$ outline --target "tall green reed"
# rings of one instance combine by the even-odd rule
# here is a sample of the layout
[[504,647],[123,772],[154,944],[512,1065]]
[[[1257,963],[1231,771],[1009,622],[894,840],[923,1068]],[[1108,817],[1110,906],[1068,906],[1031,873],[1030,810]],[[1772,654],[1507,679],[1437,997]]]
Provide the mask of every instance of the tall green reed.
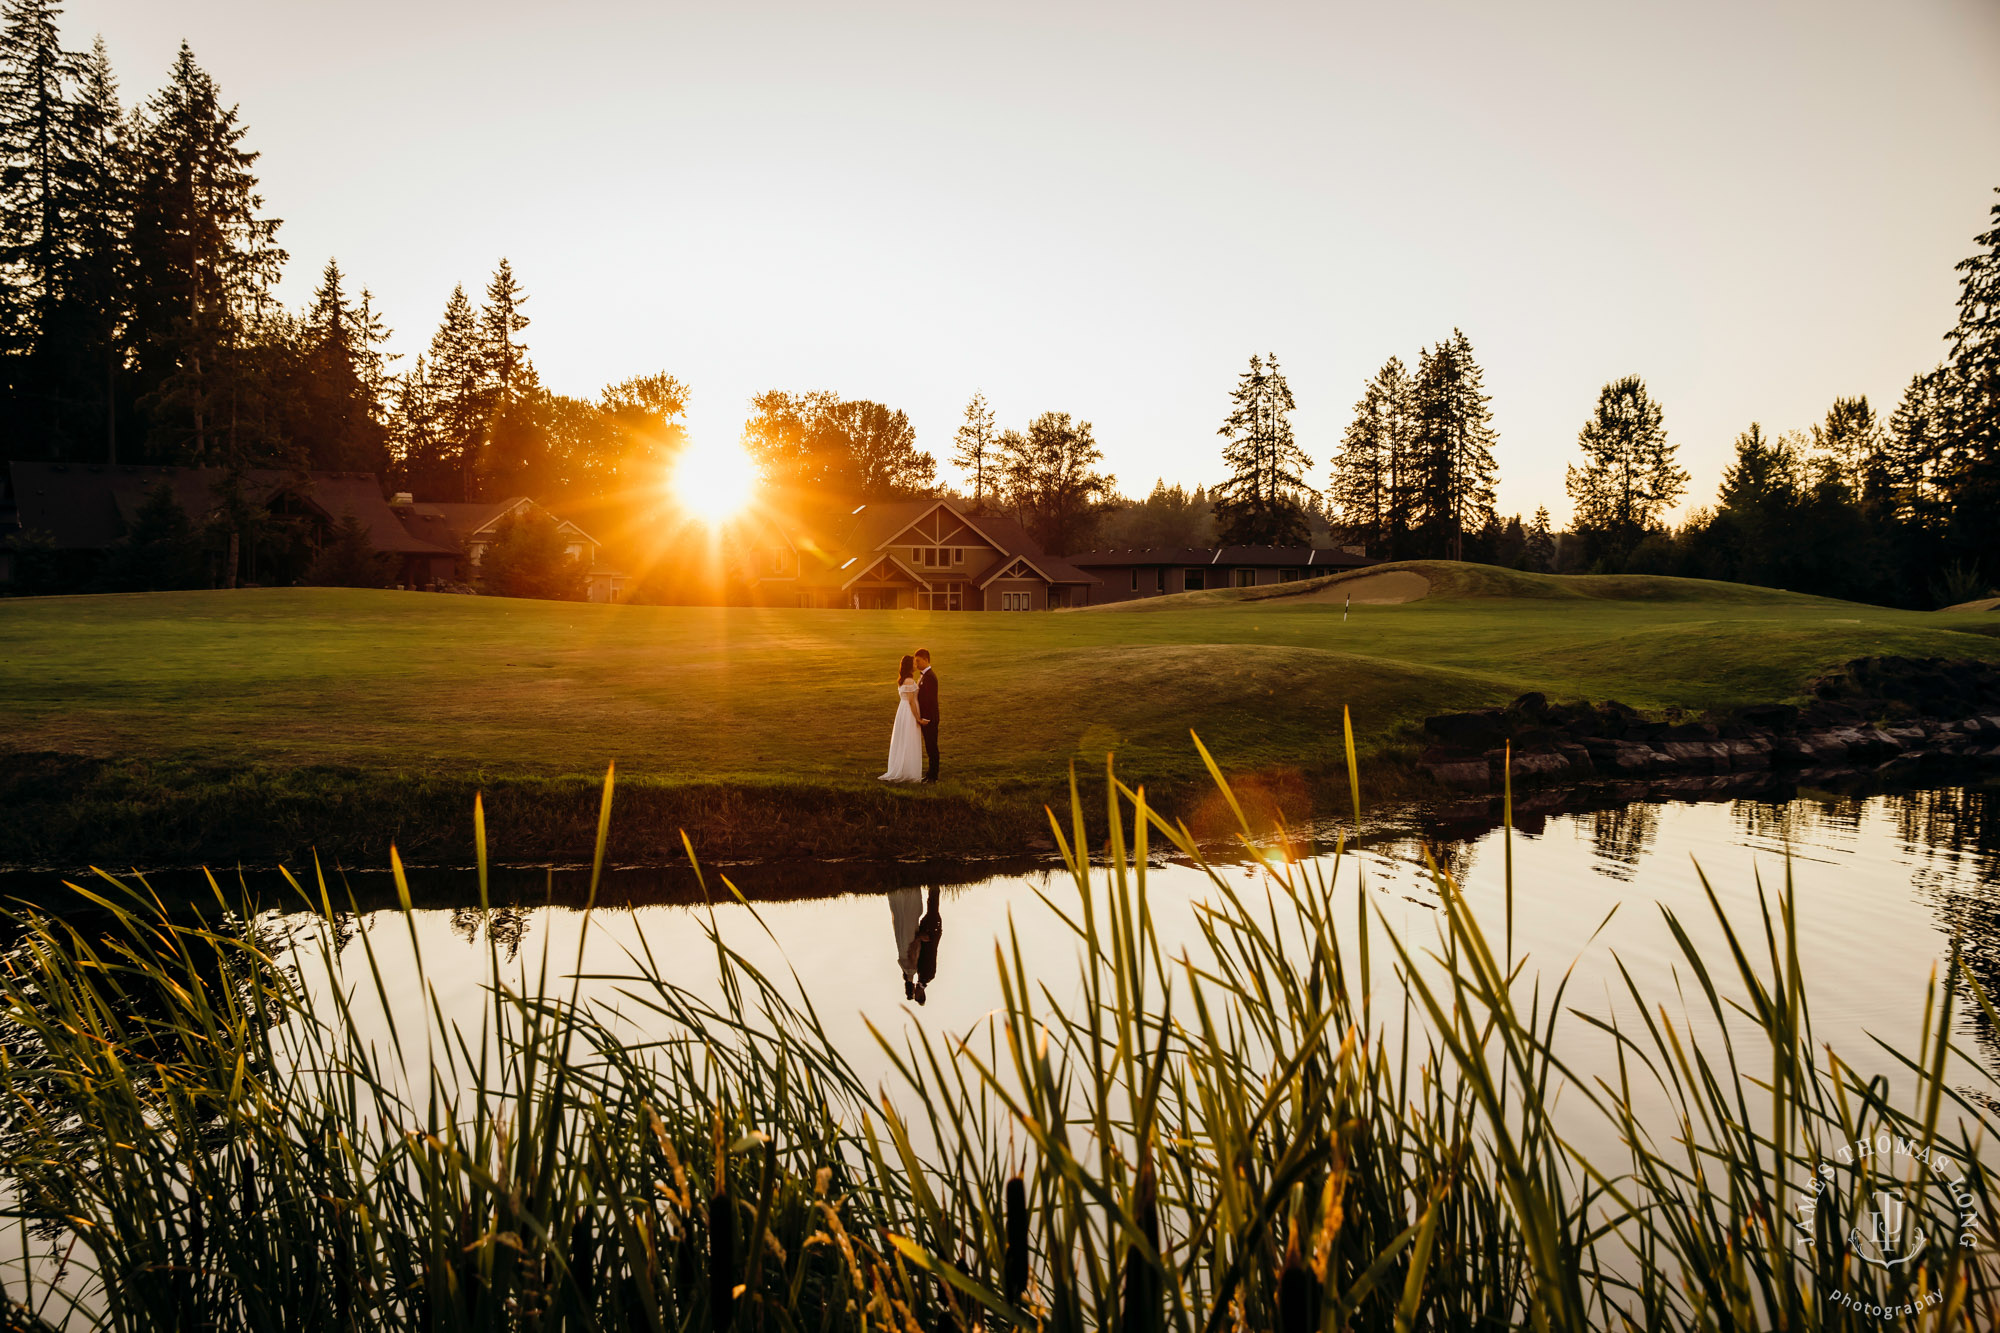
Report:
[[[1002,1003],[972,1032],[877,1029],[890,1086],[870,1091],[795,979],[759,969],[708,915],[717,989],[685,985],[638,931],[627,971],[586,975],[583,931],[566,977],[549,957],[511,981],[488,934],[490,984],[475,1027],[449,1017],[426,968],[399,861],[394,864],[415,976],[399,974],[323,872],[297,888],[319,924],[289,937],[211,880],[211,906],[169,909],[138,876],[75,887],[87,916],[11,912],[0,1006],[0,1155],[22,1246],[45,1258],[12,1270],[18,1324],[118,1329],[1480,1329],[1840,1329],[1880,1327],[1866,1307],[1929,1303],[1903,1323],[1925,1329],[2000,1327],[1991,1233],[1938,1241],[1907,1266],[1869,1264],[1847,1223],[1886,1185],[1922,1210],[1954,1187],[1977,1217],[1993,1216],[1985,1133],[1992,1079],[1955,1037],[1958,1011],[1993,1006],[1955,959],[1933,983],[1918,1048],[1882,1055],[1903,1077],[1869,1076],[1812,1042],[1790,881],[1743,924],[1707,895],[1727,956],[1710,960],[1687,922],[1665,913],[1689,986],[1682,997],[1647,995],[1622,967],[1630,1014],[1583,1013],[1513,952],[1511,874],[1500,950],[1449,874],[1433,867],[1440,916],[1433,940],[1404,938],[1360,891],[1341,908],[1345,844],[1301,860],[1285,838],[1259,837],[1204,749],[1257,880],[1222,873],[1190,833],[1107,768],[1100,840],[1074,780],[1066,820],[1050,814],[1067,878],[1039,895],[1075,940],[1075,975],[1030,957],[1013,928],[994,947]],[[1193,939],[1162,939],[1147,879],[1163,853],[1208,872]],[[1610,1040],[1614,1068],[1583,1071],[1565,1062],[1575,1024]],[[1618,1161],[1594,1161],[1576,1145],[1592,1124],[1624,1145]],[[601,871],[615,785],[607,774],[593,881]],[[1886,1135],[1906,1153],[1841,1156]],[[1356,823],[1362,806],[1350,730],[1346,744]],[[413,984],[423,1003],[414,1018],[392,999]],[[763,921],[723,878],[713,893]],[[483,909],[486,833],[474,808]]]

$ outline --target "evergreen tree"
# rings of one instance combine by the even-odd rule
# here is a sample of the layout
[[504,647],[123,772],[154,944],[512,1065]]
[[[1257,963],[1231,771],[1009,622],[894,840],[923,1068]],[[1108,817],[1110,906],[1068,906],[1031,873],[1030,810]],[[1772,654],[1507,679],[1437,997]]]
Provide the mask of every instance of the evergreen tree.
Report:
[[303,322],[301,392],[294,434],[310,467],[331,470],[385,472],[388,464],[387,432],[378,397],[383,359],[377,345],[384,336],[378,318],[363,304],[349,301],[337,262],[330,259]]
[[274,241],[279,221],[264,217],[252,168],[258,155],[243,148],[244,131],[235,108],[224,105],[216,86],[183,43],[165,87],[144,105],[136,138],[131,235],[135,340],[151,453],[193,465],[241,463],[246,380],[245,326],[266,303],[286,256]]
[[1339,520],[1353,538],[1378,555],[1396,555],[1407,542],[1411,432],[1410,427],[1410,379],[1399,358],[1391,357],[1365,388],[1333,463],[1327,498],[1336,509]]
[[499,522],[494,543],[487,548],[478,570],[481,591],[491,595],[579,601],[586,593],[586,568],[567,554],[567,541],[556,522],[536,512],[525,515],[510,515]]
[[1467,337],[1456,328],[1450,339],[1423,353],[1412,391],[1412,545],[1421,553],[1462,560],[1466,533],[1479,531],[1493,510],[1497,467],[1492,450],[1496,439],[1480,370]]
[[971,480],[973,506],[976,511],[984,506],[995,443],[995,415],[981,392],[975,392],[965,408],[965,420],[956,433],[953,461],[963,475]]
[[1214,511],[1204,489],[1198,486],[1191,491],[1180,485],[1169,486],[1159,478],[1146,499],[1129,504],[1106,518],[1102,539],[1108,549],[1206,548],[1214,545]]
[[7,0],[0,12],[0,271],[6,297],[0,347],[16,356],[31,353],[39,344],[61,292],[70,232],[64,202],[76,155],[74,110],[67,92],[83,72],[81,60],[61,47],[56,21],[61,9],[53,0]]
[[1890,481],[1904,498],[1910,520],[1926,525],[1935,521],[1951,434],[1950,372],[1942,365],[1931,371],[1914,374],[1889,422],[1885,444]]
[[385,557],[375,551],[367,528],[353,514],[345,514],[335,524],[328,540],[311,563],[301,581],[306,586],[379,588],[389,585],[391,572]]
[[1991,517],[2000,511],[2000,204],[1993,205],[1990,215],[1993,226],[1975,238],[1982,250],[1955,265],[1961,279],[1957,321],[1949,334],[1951,381],[1950,446],[1946,463],[1948,492],[1953,510],[1952,537],[1955,546],[1986,578],[2000,577],[2000,526]]
[[1856,494],[1886,490],[1891,483],[1886,437],[1877,415],[1865,396],[1836,399],[1823,422],[1812,426],[1813,451],[1826,467]]
[[419,354],[410,371],[396,379],[388,425],[388,445],[392,459],[390,473],[396,487],[425,500],[461,499],[464,485],[455,458],[449,450],[439,404],[439,387],[423,355]]
[[60,296],[44,334],[45,358],[57,401],[67,409],[51,427],[55,436],[83,454],[117,462],[120,383],[125,355],[124,328],[129,308],[127,238],[130,216],[123,112],[101,38],[83,62],[72,110],[73,148],[63,206],[69,232],[59,284]]
[[1575,505],[1573,527],[1591,549],[1591,554],[1616,569],[1647,532],[1658,526],[1666,511],[1685,491],[1689,475],[1675,464],[1676,447],[1668,441],[1660,405],[1651,399],[1640,377],[1628,376],[1603,387],[1593,415],[1578,434],[1585,461],[1582,467],[1571,465],[1566,471],[1566,488]]
[[521,311],[528,298],[515,280],[508,260],[502,257],[487,287],[478,325],[478,337],[487,375],[498,393],[500,408],[509,403],[517,388],[527,359],[527,348],[514,337],[529,326],[531,320]]
[[198,588],[206,582],[202,535],[179,503],[171,486],[162,480],[134,514],[130,528],[108,549],[100,576],[100,586],[109,591],[172,590]]
[[1303,543],[1308,537],[1301,496],[1318,494],[1303,478],[1313,463],[1296,442],[1288,416],[1296,403],[1274,355],[1267,358],[1254,355],[1231,395],[1233,407],[1218,433],[1227,440],[1222,454],[1230,475],[1214,494],[1220,541],[1226,544],[1286,545]]
[[1545,506],[1540,506],[1536,511],[1525,533],[1524,568],[1532,572],[1545,573],[1556,572],[1556,544],[1549,515]]
[[422,431],[413,431],[410,420],[398,424],[406,451],[404,467],[413,478],[425,478],[424,489],[431,498],[475,499],[479,493],[478,470],[493,398],[486,373],[487,363],[481,352],[478,321],[462,286],[455,286],[429,347],[425,390],[419,398],[426,413]]

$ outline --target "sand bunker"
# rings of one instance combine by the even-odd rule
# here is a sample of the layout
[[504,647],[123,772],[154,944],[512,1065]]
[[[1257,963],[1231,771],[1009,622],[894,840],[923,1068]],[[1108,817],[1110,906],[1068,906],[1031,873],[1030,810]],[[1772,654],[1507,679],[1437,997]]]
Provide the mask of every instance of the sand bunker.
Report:
[[1337,581],[1317,590],[1281,600],[1295,603],[1318,602],[1343,603],[1350,598],[1354,604],[1374,605],[1407,603],[1423,598],[1430,590],[1429,580],[1413,571],[1402,570],[1361,575]]
[[1973,612],[2000,611],[2000,597],[1965,602],[1940,609],[1949,612]]

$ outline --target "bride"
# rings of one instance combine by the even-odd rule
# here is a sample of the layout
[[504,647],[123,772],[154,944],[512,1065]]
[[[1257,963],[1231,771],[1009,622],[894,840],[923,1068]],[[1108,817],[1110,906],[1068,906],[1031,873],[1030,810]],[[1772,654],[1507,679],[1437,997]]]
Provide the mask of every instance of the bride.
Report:
[[881,781],[914,783],[923,781],[924,752],[917,706],[918,683],[915,676],[914,658],[907,655],[901,659],[897,689],[898,700],[889,753],[888,771],[879,776]]

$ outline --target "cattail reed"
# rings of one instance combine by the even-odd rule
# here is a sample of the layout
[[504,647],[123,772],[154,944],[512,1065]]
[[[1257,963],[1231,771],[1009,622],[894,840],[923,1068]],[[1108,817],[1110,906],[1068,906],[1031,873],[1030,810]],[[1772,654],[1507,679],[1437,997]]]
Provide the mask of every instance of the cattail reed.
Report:
[[718,1333],[731,1327],[734,1312],[736,1276],[735,1239],[735,1218],[727,1182],[727,1150],[722,1112],[718,1108],[713,1120],[714,1189],[709,1208],[709,1296],[711,1329]]
[[1004,1296],[1009,1303],[1019,1306],[1027,1289],[1029,1270],[1029,1217],[1024,1179],[1017,1173],[1008,1179],[1005,1189],[1005,1248],[1003,1268]]
[[[1120,1333],[1140,1333],[1163,1326],[1159,1273],[1154,1261],[1135,1242],[1125,1247],[1123,1293],[1118,1324]],[[1159,1238],[1156,1178],[1150,1147],[1143,1147],[1133,1196],[1132,1209],[1137,1228],[1149,1247],[1157,1253]]]

